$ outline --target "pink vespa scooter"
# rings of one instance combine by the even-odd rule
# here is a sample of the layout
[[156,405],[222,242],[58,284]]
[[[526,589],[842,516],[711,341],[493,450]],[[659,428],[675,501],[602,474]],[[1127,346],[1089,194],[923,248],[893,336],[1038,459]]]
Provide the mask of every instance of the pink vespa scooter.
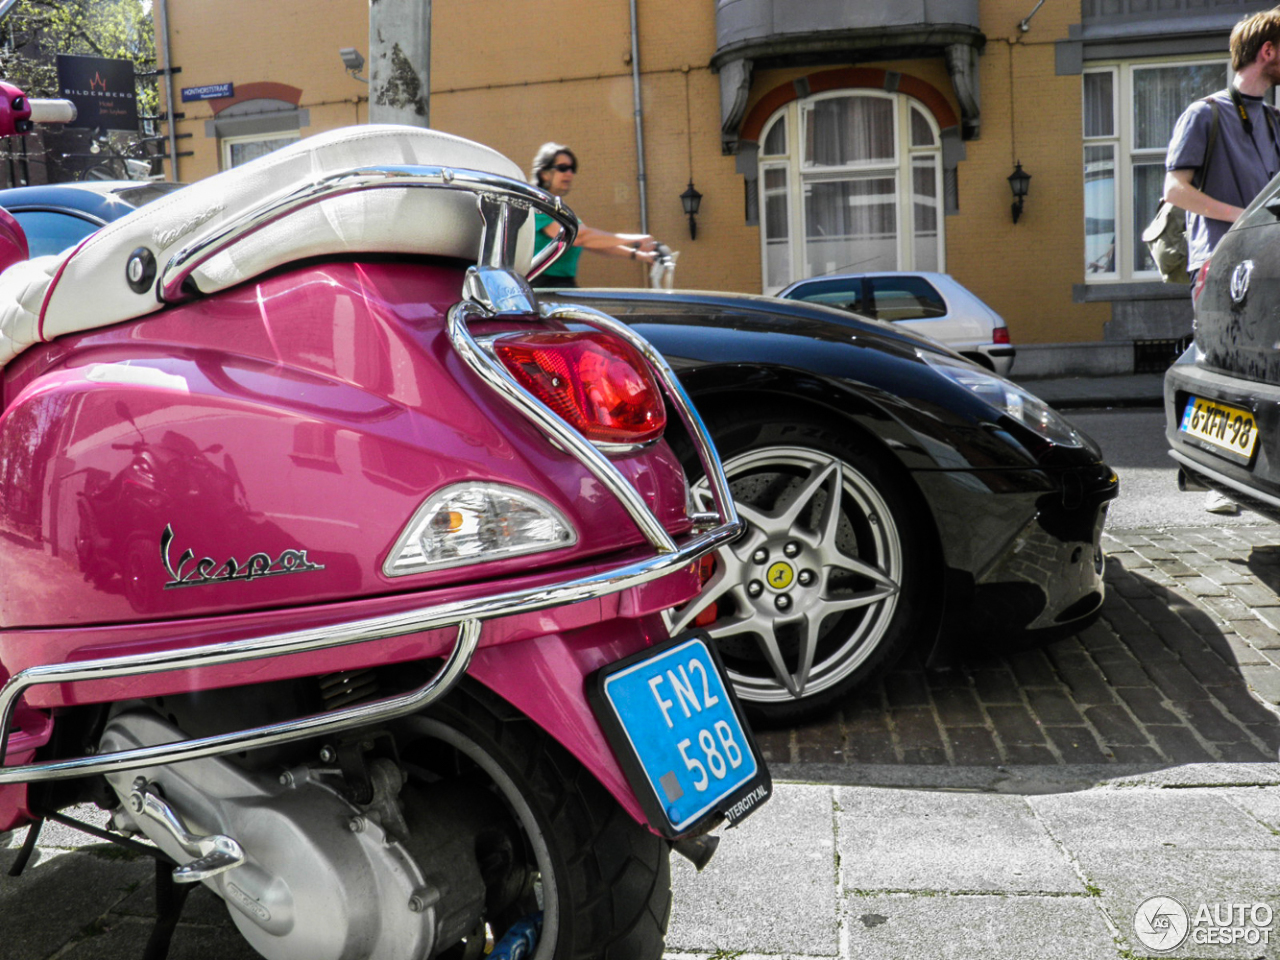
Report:
[[[176,192],[103,228],[66,255],[17,262],[0,275],[0,666],[0,831],[30,824],[20,870],[43,823],[88,800],[112,811],[109,838],[157,856],[161,915],[147,955],[163,958],[184,892],[199,881],[219,896],[250,945],[271,960],[380,960],[514,955],[519,940],[538,958],[659,958],[670,903],[668,850],[706,857],[709,830],[747,815],[770,795],[769,777],[705,636],[669,637],[660,614],[698,591],[697,560],[736,536],[740,527],[706,430],[663,359],[626,327],[599,312],[537,301],[526,281],[573,241],[577,220],[557,199],[524,183],[511,161],[472,142],[421,129],[368,126],[319,135]],[[712,483],[717,513],[698,513],[663,431],[680,432],[696,446]],[[563,229],[547,257],[531,262],[533,209],[549,213]]]

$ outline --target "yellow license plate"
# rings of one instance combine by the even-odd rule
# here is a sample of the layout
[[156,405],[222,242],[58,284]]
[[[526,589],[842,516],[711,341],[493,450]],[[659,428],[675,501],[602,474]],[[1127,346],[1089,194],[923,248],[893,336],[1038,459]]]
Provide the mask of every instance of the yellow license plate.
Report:
[[1252,412],[1229,404],[1193,396],[1188,398],[1179,428],[1180,432],[1206,442],[1214,447],[1246,459],[1251,459],[1257,440],[1257,425]]

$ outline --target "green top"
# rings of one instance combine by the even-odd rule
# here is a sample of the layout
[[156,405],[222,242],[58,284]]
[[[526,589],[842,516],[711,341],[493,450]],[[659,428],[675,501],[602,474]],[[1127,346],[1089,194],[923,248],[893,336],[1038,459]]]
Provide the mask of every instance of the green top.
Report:
[[[582,251],[582,247],[572,246],[547,269],[540,275],[544,277],[561,277],[571,279],[575,279],[579,259]],[[544,248],[553,242],[553,238],[547,235],[544,231],[546,227],[552,225],[555,221],[548,215],[535,211],[535,226],[536,230],[534,252],[535,256]]]

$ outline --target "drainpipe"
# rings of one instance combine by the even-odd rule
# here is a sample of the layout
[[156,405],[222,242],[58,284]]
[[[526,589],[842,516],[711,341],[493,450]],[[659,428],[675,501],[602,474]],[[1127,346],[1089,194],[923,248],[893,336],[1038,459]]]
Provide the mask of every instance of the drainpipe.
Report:
[[430,0],[371,0],[369,7],[369,122],[402,124],[424,128],[429,126],[431,28],[432,10]]
[[174,183],[178,181],[176,133],[174,116],[172,71],[169,23],[167,13],[167,0],[158,0],[158,6],[164,66],[167,135],[169,148],[170,178]]
[[638,190],[640,209],[640,232],[648,235],[647,208],[647,197],[643,127],[643,113],[641,99],[638,34],[637,23],[637,0],[629,0],[631,33],[631,61],[633,84],[634,113],[636,136]]

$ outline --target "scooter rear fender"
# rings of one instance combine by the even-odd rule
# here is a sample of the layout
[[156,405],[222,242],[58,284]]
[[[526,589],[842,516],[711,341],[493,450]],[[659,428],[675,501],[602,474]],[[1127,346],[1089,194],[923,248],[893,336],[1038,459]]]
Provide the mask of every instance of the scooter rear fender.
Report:
[[[530,718],[578,759],[638,822],[648,824],[645,815],[583,695],[586,677],[601,667],[668,638],[665,625],[656,613],[618,617],[619,607],[637,613],[637,605],[659,611],[688,590],[683,576],[665,578],[640,588],[532,616],[512,617],[487,622],[467,673]],[[318,667],[314,654],[259,661],[248,678],[242,669],[234,683],[219,683],[218,669],[153,674],[121,680],[33,688],[28,698],[47,707],[170,695],[311,674]],[[340,655],[332,669],[349,669],[444,655],[453,643],[453,631],[442,630],[329,651]],[[50,738],[54,722],[46,711],[22,707],[14,716],[20,731],[10,736],[6,767],[28,763]],[[10,829],[30,819],[26,783],[0,785],[0,830]],[[13,642],[13,634],[1,634],[0,643]],[[138,648],[155,645],[135,638]],[[123,639],[112,647],[122,649]]]
[[[532,569],[560,567],[611,555],[646,541],[622,506],[584,465],[560,450],[468,367],[449,343],[443,313],[458,298],[463,274],[453,264],[336,262],[293,269],[137,320],[32,347],[5,369],[5,405],[0,422],[0,522],[0,628],[24,628],[158,620],[307,605],[521,576]],[[415,511],[435,492],[454,483],[499,482],[541,496],[571,522],[577,541],[543,553],[394,577],[382,565]],[[662,442],[613,461],[672,536],[689,530],[684,474],[670,447]]]

